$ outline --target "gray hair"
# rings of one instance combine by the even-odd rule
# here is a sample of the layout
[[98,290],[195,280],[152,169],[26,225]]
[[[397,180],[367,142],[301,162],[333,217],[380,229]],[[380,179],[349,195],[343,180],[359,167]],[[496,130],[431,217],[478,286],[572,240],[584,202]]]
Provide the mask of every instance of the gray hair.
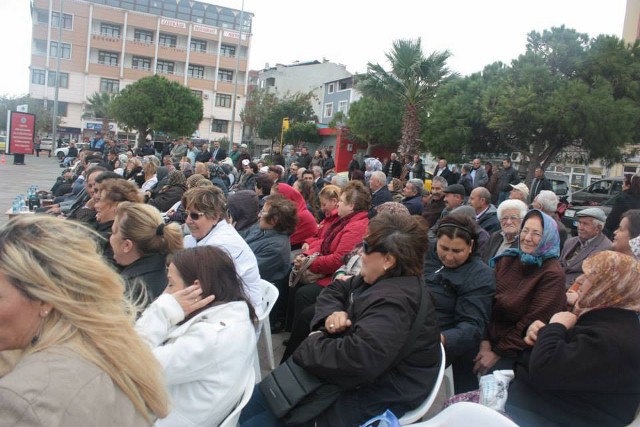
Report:
[[535,198],[542,206],[543,211],[546,213],[553,213],[557,210],[558,200],[556,194],[551,191],[547,190],[541,190]]
[[375,178],[381,185],[385,185],[386,183],[386,175],[381,171],[375,171],[371,173],[371,178]]
[[464,164],[463,164],[461,168],[464,171],[469,172],[473,169],[472,168],[471,164],[466,163]]
[[477,187],[471,192],[476,192],[476,193],[480,198],[485,200],[487,205],[491,205],[491,193],[484,187]]
[[446,190],[448,185],[448,183],[446,179],[441,176],[436,176],[432,178],[432,185],[436,182],[440,183],[442,186],[443,190]]
[[424,183],[421,179],[414,179],[416,178],[408,180],[408,183],[412,184],[412,185],[416,190],[418,195],[422,195],[423,191]]
[[348,177],[345,175],[335,174],[331,179],[331,183],[341,188],[342,189],[348,182]]
[[316,175],[322,177],[323,173],[322,168],[319,166],[313,166],[311,169],[315,176]]
[[497,209],[497,213],[498,219],[502,218],[502,215],[505,210],[518,210],[520,214],[520,218],[523,219],[528,212],[528,208],[526,204],[520,200],[516,199],[507,199],[500,204]]

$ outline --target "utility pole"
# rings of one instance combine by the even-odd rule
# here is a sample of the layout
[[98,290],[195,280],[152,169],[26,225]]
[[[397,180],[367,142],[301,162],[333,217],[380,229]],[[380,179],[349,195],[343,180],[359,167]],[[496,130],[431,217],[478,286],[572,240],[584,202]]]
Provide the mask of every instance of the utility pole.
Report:
[[[60,8],[58,22],[58,37],[56,53],[57,55],[55,84],[52,129],[52,150],[55,151],[57,138],[56,137],[57,132],[58,110],[59,85],[60,81],[60,71],[62,48],[62,34],[64,18],[63,9],[64,0],[60,0]],[[52,17],[49,21],[53,21]]]
[[242,0],[239,31],[237,48],[236,55],[236,62],[234,76],[235,81],[234,83],[234,87],[232,105],[231,132],[230,134],[228,151],[230,154],[234,140],[235,123],[236,113],[236,109],[238,86],[238,77],[240,57],[240,53],[242,37],[242,32],[244,24],[244,0]]

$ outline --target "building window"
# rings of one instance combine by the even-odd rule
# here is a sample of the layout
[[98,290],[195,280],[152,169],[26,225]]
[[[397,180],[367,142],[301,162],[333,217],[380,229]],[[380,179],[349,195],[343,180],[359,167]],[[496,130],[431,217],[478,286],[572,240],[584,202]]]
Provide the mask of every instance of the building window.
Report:
[[172,34],[160,33],[159,36],[159,43],[161,46],[170,47],[176,47],[177,45],[177,36]]
[[118,93],[119,91],[119,80],[115,79],[113,79],[101,78],[100,83],[100,91],[104,93]]
[[339,90],[347,90],[348,88],[348,83],[345,81],[341,81],[343,82],[339,82]]
[[134,32],[134,41],[144,43],[150,44],[153,43],[153,32],[139,29],[135,29]]
[[[65,117],[67,116],[68,106],[67,102],[58,101],[58,116]],[[47,103],[47,109],[49,112],[53,112],[54,108],[54,101],[52,100],[48,100]]]
[[339,101],[338,106],[338,111],[346,115],[348,110],[348,101]]
[[205,67],[200,65],[189,65],[188,70],[188,76],[191,77],[196,78],[200,78],[200,79],[204,78]]
[[215,106],[218,107],[231,108],[232,100],[232,95],[226,94],[218,94],[216,95]]
[[121,32],[121,28],[119,25],[106,23],[101,23],[100,30],[100,35],[103,36],[116,38],[120,38]]
[[226,120],[219,120],[216,119],[212,120],[211,130],[212,132],[223,133],[227,133],[228,131],[228,121]]
[[[73,26],[73,16],[69,14],[63,13],[63,21],[62,28],[65,29],[71,30]],[[59,20],[60,16],[58,12],[53,11],[52,13],[51,26],[57,28],[59,25]]]
[[98,63],[105,65],[113,66],[117,66],[119,62],[119,54],[114,52],[100,51],[99,50],[98,57]]
[[221,56],[234,57],[235,57],[236,53],[236,48],[235,46],[227,45],[223,45],[225,44],[221,45],[221,50],[220,52]]
[[33,48],[33,53],[39,55],[46,55],[47,46],[45,40],[34,39]]
[[[62,88],[68,88],[69,86],[69,74],[67,73],[60,73],[59,87]],[[48,86],[53,87],[55,87],[56,83],[56,72],[54,71],[49,71],[48,78]]]
[[32,81],[31,79],[32,84],[43,85],[45,84],[45,71],[43,70],[37,69],[33,69],[32,72]]
[[[66,59],[70,59],[71,57],[71,45],[67,43],[62,43],[61,46],[61,50],[59,56],[61,58]],[[53,57],[58,57],[58,43],[52,41],[50,44],[50,56]]]
[[199,90],[196,90],[192,89],[191,91],[193,95],[199,98],[202,98],[203,96],[203,92]]
[[192,39],[190,43],[190,47],[191,51],[202,52],[206,52],[207,48],[207,42],[203,40],[196,39]]
[[36,19],[38,23],[44,24],[48,24],[49,20],[48,17],[49,19],[48,11],[39,9],[37,10],[36,11]]
[[325,105],[325,109],[324,116],[327,117],[332,117],[333,113],[333,103],[326,103]]
[[270,77],[265,80],[266,87],[275,87],[276,79],[274,77]]
[[233,71],[229,70],[221,69],[219,69],[218,74],[218,80],[221,81],[228,82],[232,82],[233,80]]
[[138,57],[134,56],[132,59],[132,68],[135,69],[150,70],[151,68],[151,58],[145,57]]
[[174,69],[175,65],[174,62],[173,62],[158,60],[157,63],[157,72],[161,73],[170,74],[174,74]]
[[328,92],[329,94],[334,93],[335,89],[335,85],[334,83],[330,83],[328,86]]

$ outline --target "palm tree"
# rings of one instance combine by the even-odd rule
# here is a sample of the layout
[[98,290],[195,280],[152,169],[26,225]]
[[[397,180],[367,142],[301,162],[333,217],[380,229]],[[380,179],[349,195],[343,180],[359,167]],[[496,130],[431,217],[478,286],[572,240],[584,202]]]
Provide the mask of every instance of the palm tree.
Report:
[[84,114],[82,116],[83,119],[102,119],[102,129],[105,136],[109,135],[110,132],[109,127],[110,117],[111,115],[109,110],[111,101],[112,101],[116,95],[104,92],[96,92],[87,98],[87,103]]
[[381,65],[369,63],[367,73],[359,77],[357,87],[365,96],[402,103],[405,109],[402,122],[402,137],[398,150],[402,156],[418,152],[421,131],[420,118],[422,111],[435,94],[437,88],[453,75],[447,67],[446,62],[450,56],[449,51],[435,52],[425,58],[421,46],[421,38],[416,40],[408,40],[402,39],[394,41],[392,50],[385,55],[391,65],[391,71],[387,72]]

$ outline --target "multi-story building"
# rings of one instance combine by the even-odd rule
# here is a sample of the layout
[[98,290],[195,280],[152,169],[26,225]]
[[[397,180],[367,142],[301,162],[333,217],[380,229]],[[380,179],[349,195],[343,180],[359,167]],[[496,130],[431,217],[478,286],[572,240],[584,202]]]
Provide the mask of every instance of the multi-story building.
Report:
[[347,118],[350,104],[358,100],[362,95],[353,87],[353,77],[349,77],[341,79],[325,82],[322,100],[322,115],[319,121],[323,124],[327,124],[332,121],[336,113],[341,112]]
[[[240,116],[245,101],[253,14],[193,0],[64,0],[60,11],[60,0],[32,0],[32,41],[30,97],[43,100],[52,109],[56,83],[58,87],[59,113],[63,123],[60,131],[66,136],[81,135],[87,137],[102,126],[100,120],[85,120],[83,116],[88,97],[97,92],[115,93],[141,78],[157,74],[187,86],[203,100],[204,116],[198,130],[199,137],[215,140],[226,136],[231,139],[230,131],[234,128],[233,141],[239,141],[242,131]],[[235,118],[231,116],[234,92],[236,96]],[[58,59],[60,72],[57,76]]]
[[280,98],[300,92],[305,93],[312,92],[316,99],[312,104],[314,111],[320,122],[324,115],[323,100],[325,82],[340,81],[352,77],[351,73],[347,71],[344,65],[338,64],[323,60],[323,62],[315,61],[300,63],[300,62],[288,65],[277,64],[273,67],[266,66],[263,70],[259,71],[258,78],[258,86],[261,88],[269,88]]

